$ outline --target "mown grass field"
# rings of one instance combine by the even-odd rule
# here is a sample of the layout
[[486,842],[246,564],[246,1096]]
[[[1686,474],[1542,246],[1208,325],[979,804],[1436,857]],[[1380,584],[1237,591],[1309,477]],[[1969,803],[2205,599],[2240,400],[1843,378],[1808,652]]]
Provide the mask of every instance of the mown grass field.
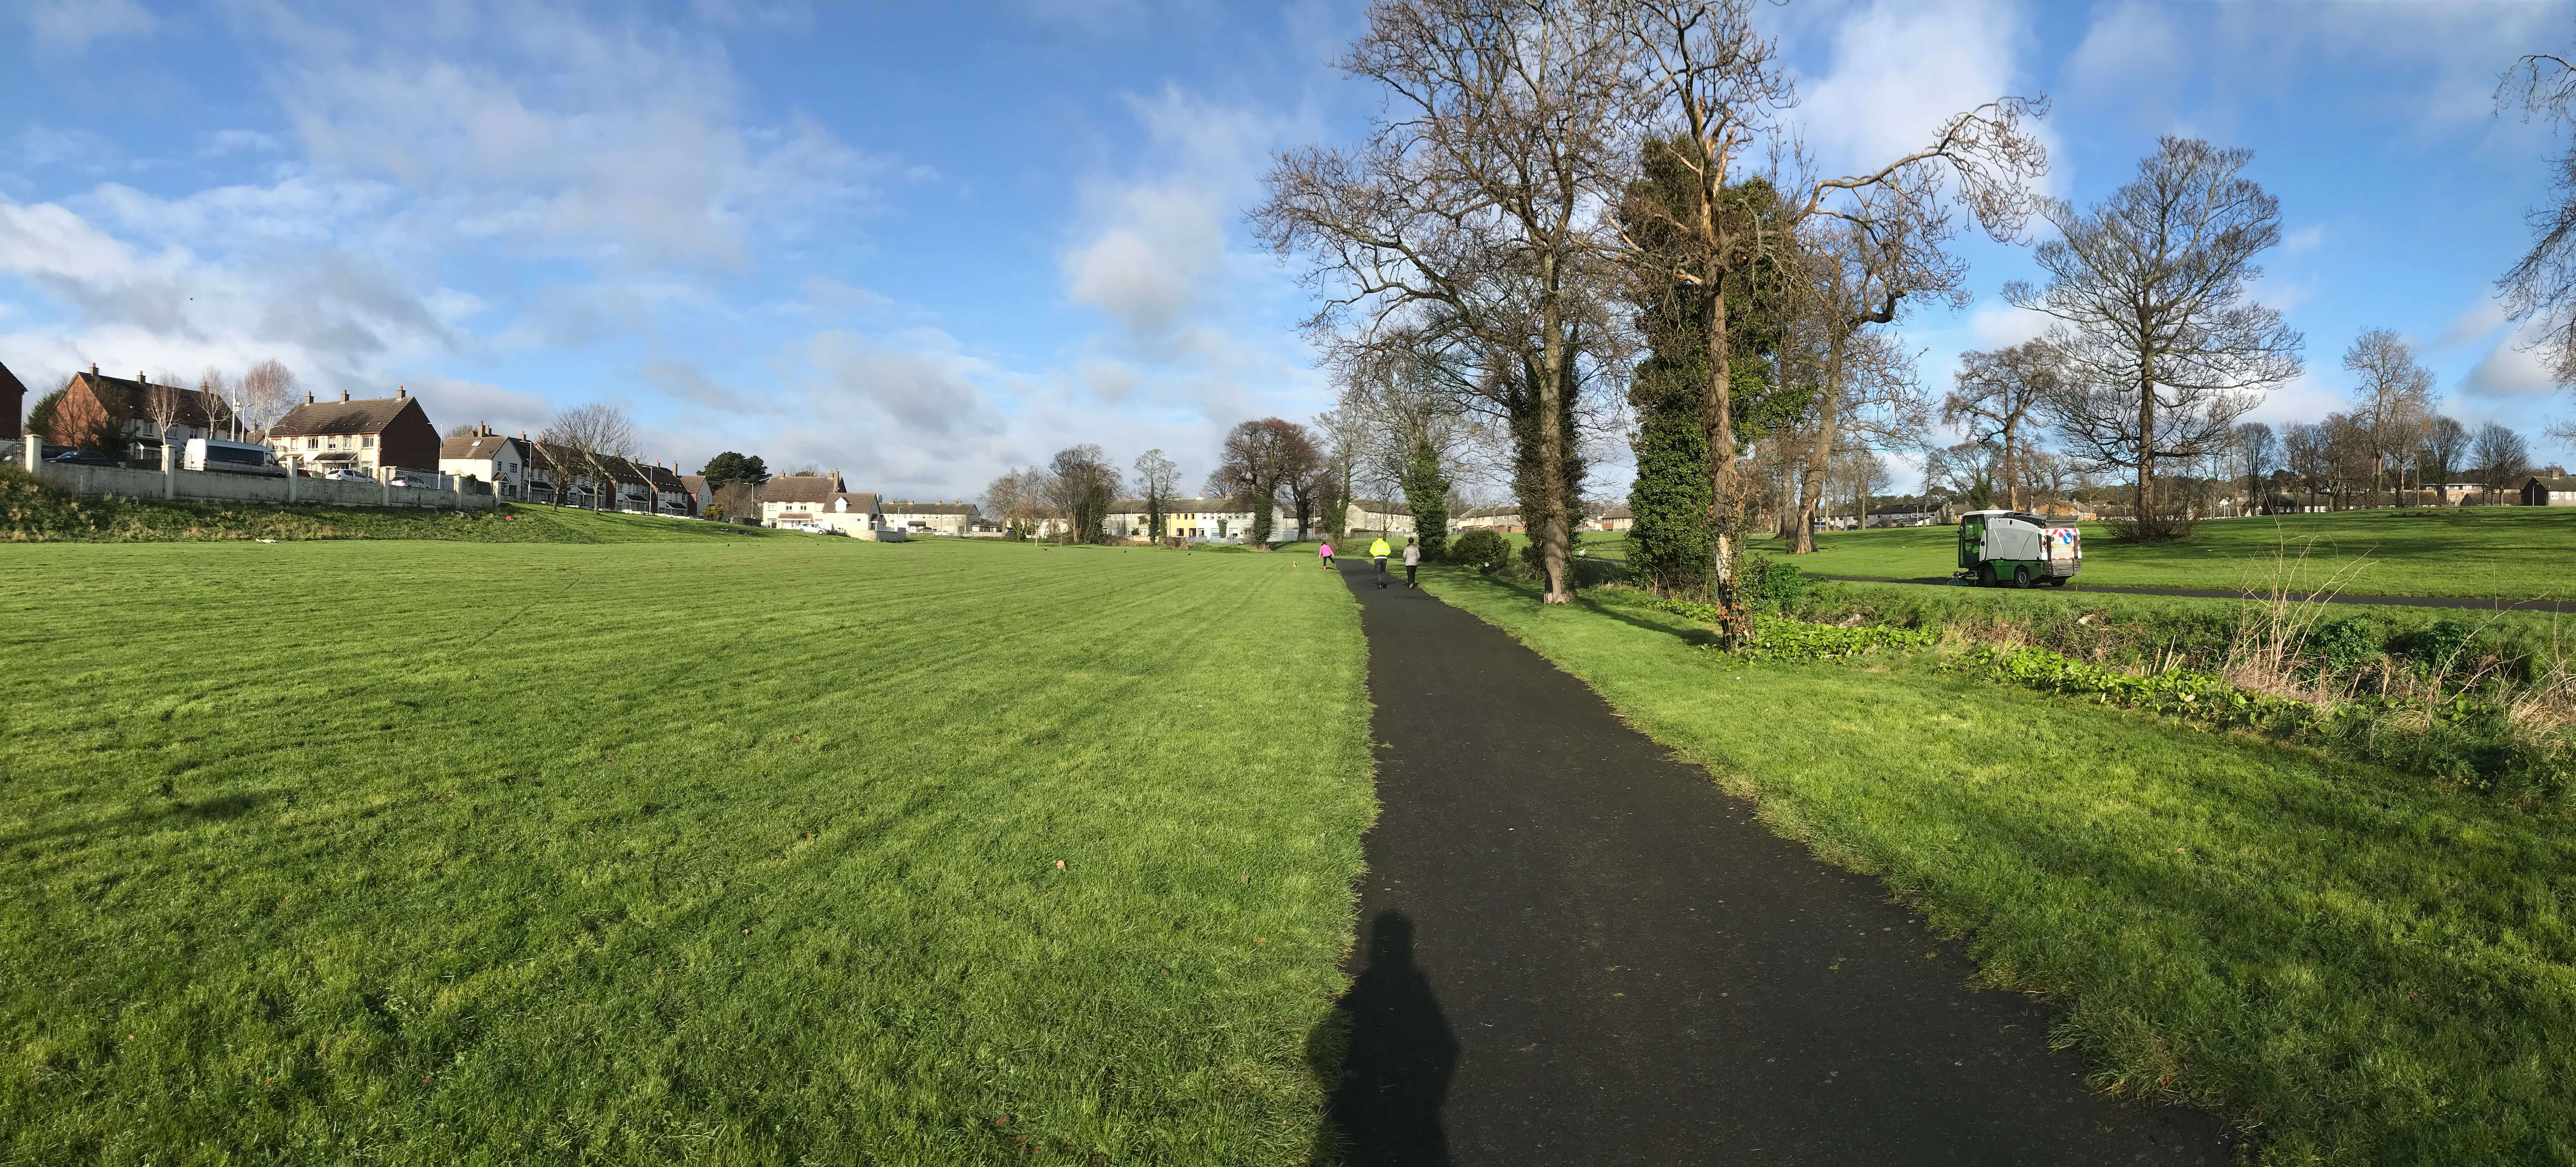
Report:
[[1284,1163],[1312,1143],[1320,1104],[1304,1046],[1338,994],[1362,833],[1373,816],[1362,644],[1354,606],[1337,581],[1295,557],[778,537],[589,546],[339,542],[19,546],[0,558],[0,1104],[0,1163]]
[[[2576,597],[2576,508],[2473,507],[2396,509],[2203,521],[2186,540],[2149,545],[2118,544],[2100,524],[2084,523],[2084,563],[2076,585],[2267,590],[2288,560],[2291,586],[2359,594],[2562,599]],[[1755,540],[1750,549],[1782,555],[1813,574],[1900,578],[1947,577],[1956,566],[1955,526],[1819,533],[1813,555],[1788,557],[1779,540]]]
[[2398,1164],[2566,1163],[2576,1155],[2576,829],[2564,815],[2522,813],[2395,772],[1939,672],[1929,656],[1874,656],[1846,663],[1754,663],[1705,650],[1706,629],[1636,602],[1642,593],[1601,589],[1574,606],[1540,608],[1526,586],[1444,568],[1425,575],[1434,593],[1509,631],[1595,688],[1642,731],[1710,769],[1730,792],[1760,800],[1766,820],[1837,862],[1877,873],[1942,926],[1962,931],[1992,984],[2046,994],[2056,1007],[2052,1041],[2077,1047],[2098,1067],[2097,1082],[2126,1096],[2207,1105],[2250,1125],[2267,1163]]

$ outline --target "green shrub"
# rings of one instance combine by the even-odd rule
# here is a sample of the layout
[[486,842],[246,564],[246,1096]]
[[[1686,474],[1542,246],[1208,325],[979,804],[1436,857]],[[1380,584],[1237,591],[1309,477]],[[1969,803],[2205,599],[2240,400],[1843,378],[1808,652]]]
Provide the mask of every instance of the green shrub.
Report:
[[2322,706],[2241,688],[2212,673],[2179,667],[2145,675],[2085,662],[2041,648],[1979,645],[1942,666],[2033,689],[2173,716],[2221,728],[2244,727],[2315,746],[2459,788],[2486,792],[2510,800],[2558,803],[2576,786],[2576,744],[2518,724],[2504,706],[2456,697],[2434,704],[2369,697]]
[[2342,676],[2384,654],[2385,636],[2362,621],[2348,617],[2319,623],[2308,632],[2304,647],[2318,671],[2331,676]]
[[1512,551],[1509,541],[1501,534],[1490,529],[1478,528],[1466,531],[1451,539],[1446,549],[1448,561],[1473,567],[1480,571],[1489,571],[1506,566],[1511,559]]
[[1766,555],[1751,555],[1744,558],[1740,594],[1744,602],[1756,612],[1780,612],[1794,607],[1807,591],[1810,583],[1800,566]]

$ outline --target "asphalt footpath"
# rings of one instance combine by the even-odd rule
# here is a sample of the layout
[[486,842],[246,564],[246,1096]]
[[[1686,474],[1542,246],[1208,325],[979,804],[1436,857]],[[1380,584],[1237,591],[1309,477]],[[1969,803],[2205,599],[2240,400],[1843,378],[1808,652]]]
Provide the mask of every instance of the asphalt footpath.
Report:
[[1827,866],[1763,828],[1742,803],[1626,725],[1588,688],[1494,628],[1400,582],[1382,591],[1365,559],[1339,568],[1364,608],[1382,813],[1369,838],[1352,988],[1341,1003],[1350,1036],[1328,1112],[1352,1164],[2226,1164],[2235,1156],[2225,1125],[2201,1111],[2124,1105],[2087,1089],[2078,1060],[2046,1049],[2047,1011],[2021,995],[1965,988],[1974,968],[1955,945],[1940,943],[1874,879]]

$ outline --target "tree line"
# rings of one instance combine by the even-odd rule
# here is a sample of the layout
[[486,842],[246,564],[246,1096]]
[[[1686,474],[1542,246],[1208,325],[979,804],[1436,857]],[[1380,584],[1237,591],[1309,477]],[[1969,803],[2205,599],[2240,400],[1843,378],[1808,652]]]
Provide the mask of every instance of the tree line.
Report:
[[[1766,519],[1800,552],[1833,490],[1866,507],[1890,454],[1925,453],[1936,476],[2003,495],[2121,483],[2130,536],[2175,537],[2193,514],[2195,483],[2248,439],[2244,415],[2303,371],[2302,336],[2250,293],[2282,231],[2279,202],[2250,176],[2251,152],[2175,135],[2158,139],[2128,181],[2091,206],[2043,195],[2045,95],[2004,94],[1944,117],[1913,147],[1837,175],[1807,155],[1792,120],[1798,93],[1744,0],[1380,0],[1340,67],[1379,89],[1383,111],[1361,139],[1278,154],[1251,222],[1268,245],[1298,265],[1319,306],[1305,324],[1350,398],[1397,406],[1396,443],[1441,464],[1443,443],[1490,442],[1526,522],[1548,603],[1571,598],[1566,559],[1588,464],[1603,435],[1623,432],[1635,461],[1630,562],[1648,587],[1715,601],[1730,639],[1747,626],[1735,583],[1744,541]],[[2382,495],[2432,469],[2422,448],[2442,442],[2395,334],[2374,330],[2347,356],[2371,400],[2276,442]],[[2003,299],[2046,320],[2047,333],[2029,344],[1968,355],[1951,390],[1935,403],[1893,328],[1922,307],[1963,304],[1965,271],[1951,244],[1968,229],[2031,247],[2039,278],[2007,284]],[[2566,207],[2535,218],[2543,241],[2505,283],[2509,308],[2547,326],[2560,372],[2576,375],[2576,151],[2558,180]],[[2536,115],[2565,119],[2576,102],[2576,73],[2556,57],[2525,59],[2519,99]],[[1936,450],[1929,437],[1935,416],[1969,441]]]

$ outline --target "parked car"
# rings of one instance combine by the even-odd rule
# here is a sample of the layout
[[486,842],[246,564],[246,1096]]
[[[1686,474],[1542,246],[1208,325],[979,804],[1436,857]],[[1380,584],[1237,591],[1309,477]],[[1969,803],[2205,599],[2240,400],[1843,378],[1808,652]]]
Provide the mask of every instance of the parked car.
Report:
[[387,479],[390,485],[396,487],[424,489],[442,489],[434,475],[409,473],[398,471]]
[[43,453],[43,460],[53,464],[121,467],[124,463],[108,455],[92,451],[63,447],[47,446]]
[[375,480],[362,471],[348,468],[339,468],[328,471],[321,476],[327,480],[334,481],[371,482]]

